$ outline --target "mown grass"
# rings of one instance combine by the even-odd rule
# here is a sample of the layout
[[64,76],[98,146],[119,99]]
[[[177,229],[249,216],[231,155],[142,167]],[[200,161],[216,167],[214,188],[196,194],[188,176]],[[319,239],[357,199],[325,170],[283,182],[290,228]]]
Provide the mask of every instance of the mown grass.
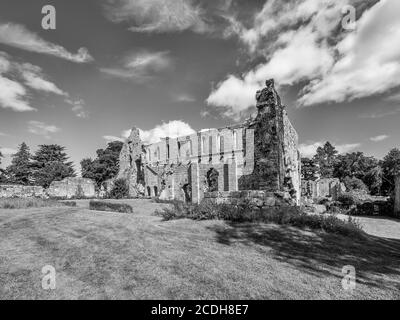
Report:
[[67,206],[72,207],[76,206],[76,202],[72,201],[59,202],[59,201],[52,199],[30,198],[9,198],[5,199],[0,199],[0,209],[18,209],[35,208],[54,207],[58,207]]
[[[151,213],[165,205],[143,200],[123,200],[135,209],[135,215],[125,215],[90,211],[82,207],[36,208],[21,210],[16,214],[10,214],[13,210],[0,210],[0,299],[400,299],[400,240],[369,236],[365,239],[351,238],[324,232],[308,231],[288,225],[279,225],[271,223],[236,223],[218,220],[195,221],[186,219],[165,222]],[[356,268],[357,283],[355,290],[347,291],[342,288],[342,267],[350,264]],[[41,286],[43,266],[51,264],[56,270],[56,290],[43,290]]]

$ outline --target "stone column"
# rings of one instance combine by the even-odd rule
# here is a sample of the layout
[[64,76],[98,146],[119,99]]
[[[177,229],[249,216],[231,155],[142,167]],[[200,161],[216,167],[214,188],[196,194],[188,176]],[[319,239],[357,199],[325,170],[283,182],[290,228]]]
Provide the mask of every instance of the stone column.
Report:
[[231,163],[229,166],[229,191],[238,191],[238,187],[237,168],[237,163],[235,159],[233,158]]
[[191,164],[191,182],[192,198],[192,202],[195,203],[200,203],[200,190],[199,171],[199,164],[195,162]]

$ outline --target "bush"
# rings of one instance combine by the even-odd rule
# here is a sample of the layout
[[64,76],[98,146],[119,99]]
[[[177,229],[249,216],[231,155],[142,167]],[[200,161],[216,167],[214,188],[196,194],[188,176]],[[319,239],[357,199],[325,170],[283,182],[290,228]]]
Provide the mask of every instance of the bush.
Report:
[[352,206],[359,204],[360,202],[359,198],[355,195],[351,193],[343,193],[345,194],[341,194],[338,198],[338,202],[340,202],[344,207],[349,208]]
[[317,230],[322,230],[326,232],[340,234],[347,236],[361,236],[363,233],[361,228],[357,221],[349,217],[348,221],[343,221],[332,215],[311,215],[304,212],[297,207],[272,207],[268,209],[257,210],[251,209],[245,206],[238,206],[221,204],[217,205],[207,201],[203,201],[200,205],[190,204],[185,204],[181,202],[174,202],[172,206],[155,212],[156,215],[163,217],[164,220],[170,220],[186,218],[196,220],[211,220],[215,219],[224,220],[235,222],[256,222],[273,223]]
[[120,199],[127,198],[129,195],[129,187],[125,179],[117,179],[115,182],[113,187],[109,194],[109,197],[112,199]]
[[353,191],[351,190],[363,191],[367,193],[369,192],[368,188],[362,180],[355,177],[348,177],[348,176],[344,178],[343,182],[348,190]]
[[131,206],[126,204],[122,204],[112,203],[101,201],[93,201],[93,200],[89,202],[89,206],[90,210],[101,211],[105,211],[123,213],[133,213],[133,210]]
[[62,201],[64,202],[60,202],[64,205],[70,207],[76,207],[77,205],[78,204],[74,201]]

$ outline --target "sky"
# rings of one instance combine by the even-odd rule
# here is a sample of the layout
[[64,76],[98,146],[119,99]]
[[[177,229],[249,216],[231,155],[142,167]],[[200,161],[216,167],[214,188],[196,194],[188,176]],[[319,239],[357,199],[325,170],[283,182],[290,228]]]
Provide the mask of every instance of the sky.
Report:
[[[301,154],[310,156],[326,141],[333,143],[340,152],[360,151],[381,158],[393,147],[399,147],[400,133],[400,0],[300,0],[290,1],[268,0],[241,1],[237,0],[205,1],[195,0],[56,0],[1,0],[0,5],[0,150],[4,156],[2,167],[6,166],[21,143],[26,142],[34,152],[39,144],[59,144],[65,147],[77,170],[81,159],[95,156],[97,149],[106,147],[108,141],[123,140],[133,126],[140,128],[142,139],[147,143],[157,142],[161,137],[186,135],[205,128],[217,128],[241,122],[255,113],[255,92],[263,87],[266,79],[274,78],[281,98],[299,135]],[[46,4],[55,7],[55,29],[43,29],[42,22],[49,11],[41,11]]]

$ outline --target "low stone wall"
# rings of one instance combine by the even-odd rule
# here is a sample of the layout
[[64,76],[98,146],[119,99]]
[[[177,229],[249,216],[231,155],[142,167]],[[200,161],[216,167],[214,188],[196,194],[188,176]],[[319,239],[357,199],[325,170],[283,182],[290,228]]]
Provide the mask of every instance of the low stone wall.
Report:
[[204,195],[204,199],[212,202],[216,204],[246,205],[248,205],[260,208],[267,207],[279,207],[296,206],[296,202],[293,199],[288,192],[276,192],[258,191],[250,190],[248,191],[237,191],[215,192],[206,192]]
[[75,198],[96,198],[95,182],[91,179],[79,178],[67,178],[61,181],[53,181],[47,190],[47,193],[50,197],[55,198],[64,198],[68,199]]
[[34,186],[12,185],[0,185],[0,198],[46,198],[46,196],[45,189],[39,186]]
[[396,217],[400,217],[400,175],[398,175],[395,179],[395,186],[394,203],[394,214]]
[[314,181],[310,180],[306,181],[302,181],[302,196],[312,198],[312,199],[325,198],[327,197],[332,198],[333,201],[336,201],[341,194],[346,191],[343,183],[341,183],[339,179],[335,178],[324,178]]

